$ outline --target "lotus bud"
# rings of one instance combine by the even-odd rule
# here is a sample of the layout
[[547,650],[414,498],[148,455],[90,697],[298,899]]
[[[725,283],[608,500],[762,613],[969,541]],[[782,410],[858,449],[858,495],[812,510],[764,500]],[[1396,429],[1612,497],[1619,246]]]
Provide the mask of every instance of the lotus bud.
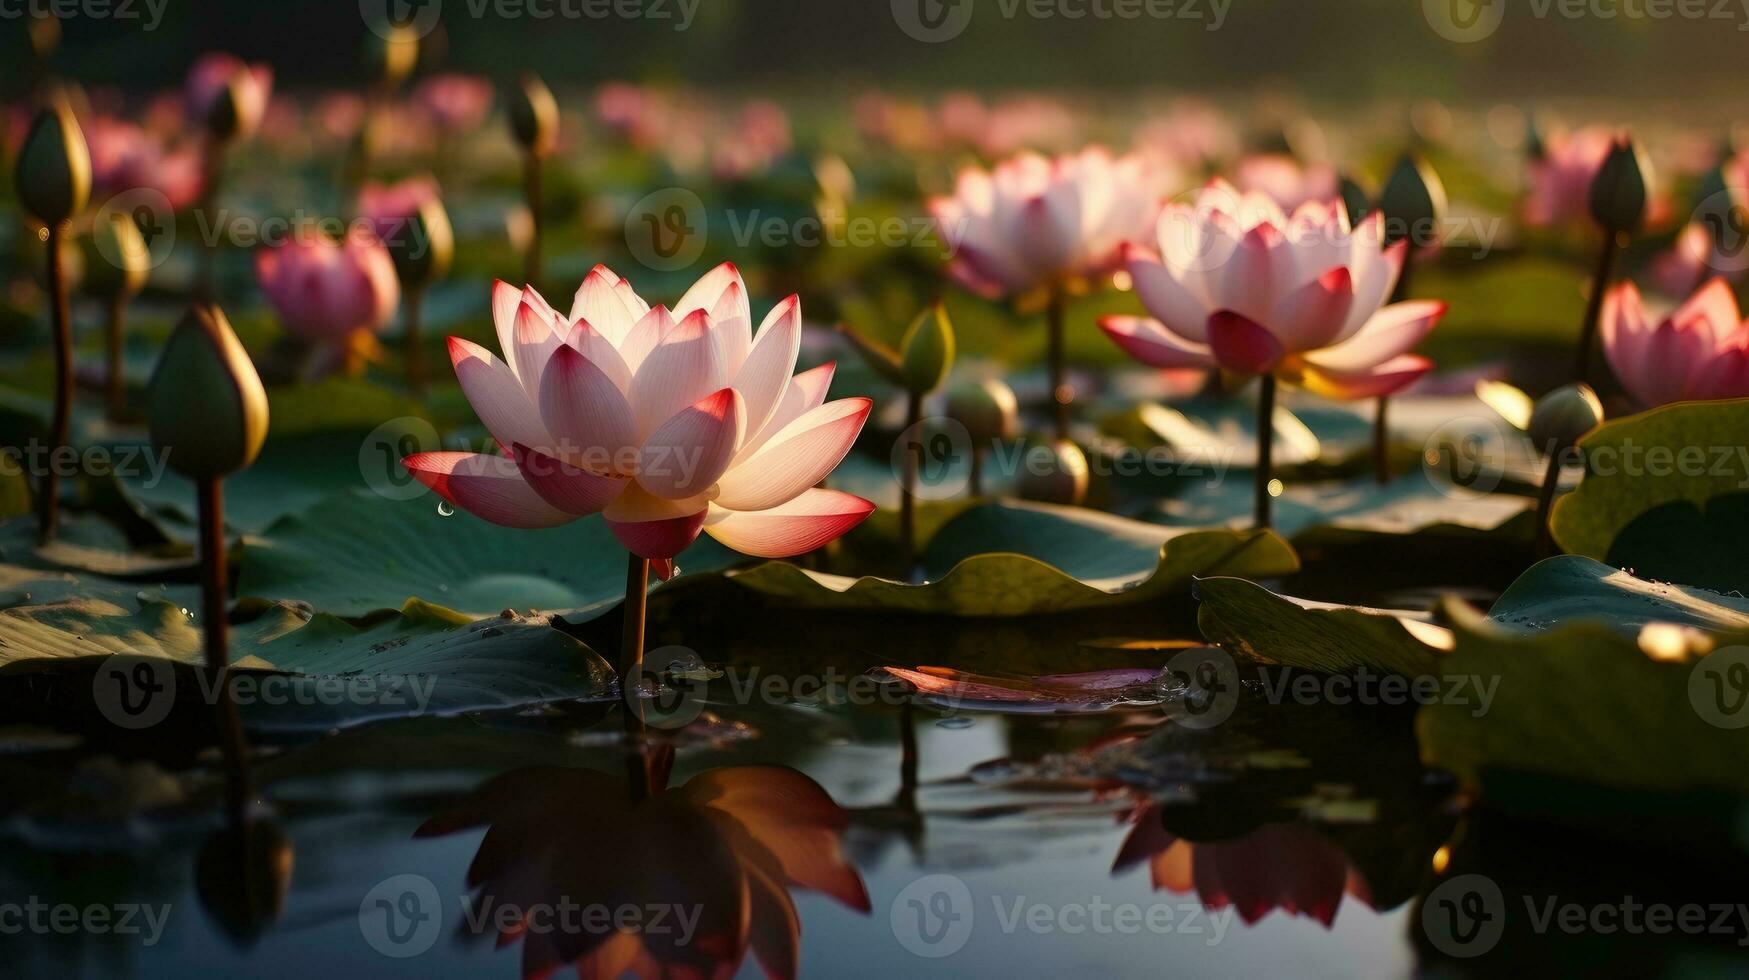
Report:
[[87,272],[84,282],[86,292],[102,298],[127,298],[137,295],[145,286],[151,266],[150,252],[138,225],[130,214],[117,211],[100,212],[84,250],[83,263]]
[[1528,432],[1535,446],[1552,454],[1563,451],[1575,445],[1580,438],[1604,420],[1604,412],[1597,395],[1589,385],[1578,383],[1564,386],[1549,393],[1537,402],[1528,425]]
[[213,101],[207,112],[205,123],[210,134],[218,143],[228,143],[240,134],[245,116],[244,102],[247,97],[240,87],[248,83],[241,78],[234,77],[229,79]]
[[453,259],[454,245],[453,231],[442,203],[433,196],[422,201],[417,211],[406,218],[394,240],[386,244],[396,267],[397,276],[403,286],[416,289],[442,279],[447,275]]
[[1612,235],[1637,232],[1645,220],[1648,204],[1648,180],[1651,170],[1639,145],[1625,134],[1616,139],[1609,153],[1598,170],[1591,184],[1589,202],[1592,216],[1603,229]]
[[1015,437],[1018,431],[1018,402],[1015,394],[1008,385],[996,378],[978,382],[965,382],[955,385],[947,394],[946,414],[964,427],[973,443],[980,446]]
[[268,406],[265,391],[253,364],[222,311],[211,304],[199,304],[189,311],[167,341],[150,383],[148,413],[149,428],[154,447],[167,454],[169,467],[192,479],[216,479],[250,466],[259,452],[268,430]]
[[1363,187],[1351,177],[1345,175],[1340,179],[1339,192],[1351,223],[1360,223],[1373,209],[1371,199]]
[[907,390],[919,393],[934,391],[945,382],[954,358],[955,340],[951,324],[943,306],[938,303],[919,315],[905,334],[899,349],[899,367],[902,383]]
[[397,86],[411,74],[417,63],[419,52],[419,35],[409,26],[390,26],[386,37],[373,31],[368,34],[365,56],[367,69],[378,78],[384,86],[392,87]]
[[60,100],[38,113],[18,154],[15,166],[15,184],[17,196],[27,212],[46,226],[56,226],[70,219],[85,207],[91,190],[92,172],[87,143],[70,107]]
[[1385,236],[1387,244],[1407,238],[1412,249],[1436,243],[1439,236],[1439,227],[1446,213],[1447,201],[1442,183],[1430,165],[1419,154],[1405,153],[1399,160],[1380,194],[1379,208],[1386,215]]
[[1086,498],[1089,482],[1089,467],[1085,456],[1078,446],[1068,440],[1057,440],[1049,444],[1039,444],[1029,447],[1021,461],[1021,472],[1016,482],[1016,491],[1020,497],[1027,500],[1071,506],[1080,504]]
[[1525,131],[1524,148],[1527,158],[1532,161],[1539,161],[1545,158],[1547,154],[1547,148],[1533,114],[1527,114]]
[[252,820],[218,831],[206,840],[199,851],[196,868],[196,890],[202,905],[226,934],[239,943],[252,943],[281,915],[292,874],[294,851],[290,840],[276,823],[263,820]]
[[525,151],[537,155],[545,155],[551,152],[556,141],[558,128],[558,108],[551,91],[537,75],[525,74],[511,96],[509,114],[514,136]]

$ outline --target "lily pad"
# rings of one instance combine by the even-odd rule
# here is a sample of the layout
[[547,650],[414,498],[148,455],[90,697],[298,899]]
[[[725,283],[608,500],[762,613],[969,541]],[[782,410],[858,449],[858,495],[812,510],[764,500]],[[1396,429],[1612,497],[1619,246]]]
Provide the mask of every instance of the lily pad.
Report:
[[[500,709],[547,701],[613,696],[613,669],[587,647],[541,620],[511,616],[468,624],[443,608],[410,601],[406,608],[362,627],[281,603],[255,605],[256,617],[233,628],[231,650],[245,722],[257,729],[324,729],[378,718]],[[0,611],[0,668],[6,671],[92,668],[110,655],[158,657],[191,667],[202,663],[202,635],[188,611],[162,600],[128,604],[88,596]],[[199,673],[177,672],[175,685],[199,683]]]
[[[1509,495],[1483,495],[1438,482],[1423,473],[1404,474],[1383,485],[1370,477],[1340,482],[1290,483],[1275,503],[1274,525],[1279,532],[1293,540],[1314,529],[1323,528],[1379,534],[1404,535],[1444,525],[1494,532],[1534,506],[1528,499]],[[1218,490],[1164,502],[1148,519],[1172,526],[1247,526],[1252,518],[1252,489],[1247,481],[1227,479]]]
[[1578,620],[1600,620],[1629,635],[1653,622],[1692,627],[1716,635],[1749,635],[1749,598],[1652,581],[1578,555],[1550,558],[1532,567],[1501,595],[1489,611],[1489,619],[1501,625],[1531,633]]
[[1449,646],[1449,635],[1424,613],[1335,605],[1278,595],[1255,583],[1237,578],[1210,578],[1197,582],[1199,625],[1208,641],[1259,660],[1331,673],[1365,667],[1415,677],[1437,673],[1440,648]]
[[[623,598],[627,554],[598,516],[538,532],[500,528],[461,511],[446,515],[430,497],[397,501],[362,492],[344,493],[274,522],[261,536],[246,539],[241,557],[237,595],[278,600],[297,600],[346,619],[399,608],[410,598],[418,598],[478,618],[507,609],[562,611],[574,623],[605,613]],[[739,557],[704,537],[676,561],[685,572],[721,569]]]
[[1643,576],[1718,589],[1749,589],[1749,448],[1743,436],[1749,429],[1749,399],[1676,404],[1604,424],[1581,441],[1587,473],[1577,490],[1557,502],[1553,518],[1554,535],[1564,550],[1630,569]]
[[1193,575],[1229,573],[1263,577],[1291,574],[1299,565],[1291,547],[1272,531],[1171,529],[1079,508],[1002,501],[975,507],[953,519],[936,534],[923,560],[928,581],[918,586],[881,578],[829,575],[774,562],[731,573],[731,580],[774,599],[811,608],[983,617],[1036,615],[1158,600],[1185,589]]
[[1749,726],[1734,726],[1729,704],[1713,705],[1749,692],[1729,689],[1728,678],[1743,674],[1745,648],[1729,646],[1704,655],[1694,648],[1653,648],[1606,623],[1572,623],[1529,635],[1495,623],[1468,609],[1452,608],[1456,647],[1440,664],[1445,674],[1498,678],[1497,692],[1487,712],[1479,713],[1470,705],[1434,703],[1423,708],[1416,722],[1425,762],[1451,771],[1485,792],[1489,774],[1540,773],[1607,787],[1654,791],[1718,790],[1749,795]]

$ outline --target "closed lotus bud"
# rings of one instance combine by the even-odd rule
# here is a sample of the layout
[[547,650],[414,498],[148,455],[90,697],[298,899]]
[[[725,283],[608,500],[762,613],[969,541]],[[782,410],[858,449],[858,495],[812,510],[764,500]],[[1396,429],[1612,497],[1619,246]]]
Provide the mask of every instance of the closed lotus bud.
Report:
[[1379,206],[1385,215],[1385,235],[1387,244],[1407,238],[1412,249],[1435,244],[1439,241],[1440,225],[1446,213],[1447,201],[1442,183],[1429,164],[1417,154],[1406,153],[1399,160],[1381,192]]
[[198,854],[196,870],[197,894],[203,907],[225,933],[241,944],[251,944],[281,916],[291,879],[295,853],[290,840],[276,823],[264,820],[249,820],[240,827],[232,826],[217,832],[204,842]]
[[63,100],[38,112],[18,155],[15,166],[15,184],[17,196],[27,212],[44,225],[55,226],[67,221],[85,207],[91,190],[92,172],[87,144],[73,113]]
[[257,456],[268,430],[268,401],[256,369],[221,310],[203,303],[192,308],[169,337],[151,380],[148,411],[149,426],[154,448],[167,453],[169,467],[193,479],[215,479],[248,467]]
[[453,231],[442,203],[434,197],[422,202],[414,213],[406,219],[402,231],[388,247],[400,282],[410,288],[419,288],[446,277],[453,259],[454,247]]
[[539,77],[532,74],[525,74],[511,96],[509,114],[514,137],[526,151],[538,155],[550,153],[557,139],[558,121],[558,108],[551,91]]
[[947,394],[946,414],[963,426],[974,443],[981,445],[1014,437],[1018,430],[1018,405],[1016,396],[1008,385],[996,378],[978,382],[964,382],[953,387]]
[[1638,231],[1646,217],[1649,197],[1648,184],[1651,170],[1639,145],[1628,136],[1622,135],[1616,139],[1594,178],[1590,190],[1589,203],[1592,216],[1608,234],[1631,233]]
[[419,36],[411,26],[390,26],[386,37],[374,31],[368,33],[365,57],[367,69],[378,78],[384,86],[397,86],[411,74],[417,64],[419,52]]
[[1549,393],[1536,403],[1528,427],[1530,437],[1536,447],[1550,453],[1560,452],[1573,446],[1583,435],[1604,421],[1603,408],[1595,392],[1589,385],[1578,383],[1564,386]]
[[1036,444],[1028,448],[1021,460],[1021,471],[1016,482],[1016,491],[1021,498],[1039,502],[1066,505],[1078,505],[1085,499],[1089,483],[1089,467],[1084,453],[1071,441],[1060,440],[1047,444]]
[[244,101],[247,97],[242,88],[245,83],[242,79],[233,77],[222,86],[208,109],[205,121],[208,130],[215,139],[222,143],[231,141],[241,133],[245,116]]
[[1351,222],[1357,224],[1367,216],[1373,208],[1370,198],[1365,190],[1359,183],[1349,176],[1343,176],[1340,181],[1339,192]]
[[84,250],[85,279],[83,284],[87,293],[104,298],[127,298],[138,294],[145,286],[151,266],[151,256],[145,240],[132,216],[124,212],[99,212]]
[[944,308],[939,303],[918,316],[906,333],[899,348],[899,366],[901,382],[908,391],[926,393],[940,387],[945,381],[953,362],[955,347],[953,330]]

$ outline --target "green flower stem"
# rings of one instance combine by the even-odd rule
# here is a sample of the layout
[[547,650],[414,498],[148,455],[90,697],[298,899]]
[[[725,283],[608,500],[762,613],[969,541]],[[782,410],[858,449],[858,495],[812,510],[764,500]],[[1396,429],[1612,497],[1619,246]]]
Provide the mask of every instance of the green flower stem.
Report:
[[1049,345],[1048,349],[1050,396],[1053,405],[1055,438],[1064,441],[1069,440],[1070,410],[1074,393],[1066,379],[1065,351],[1066,293],[1061,285],[1051,287],[1048,310]]
[[234,818],[241,820],[246,814],[249,790],[247,750],[238,711],[229,686],[227,561],[221,481],[216,477],[198,481],[198,516],[199,520],[205,669],[209,679],[209,689],[216,693],[214,722],[227,769],[228,802]]
[[921,433],[916,431],[921,421],[923,396],[921,392],[911,391],[907,393],[907,411],[904,431],[910,442],[904,447],[901,486],[900,532],[903,577],[908,581],[916,562],[915,517],[915,495],[917,475],[922,451]]
[[409,388],[416,398],[424,398],[428,387],[428,377],[424,355],[422,331],[423,287],[409,287],[403,291],[403,322],[405,367]]
[[1618,253],[1627,241],[1626,233],[1606,234],[1592,281],[1584,319],[1576,353],[1575,380],[1583,382],[1588,380],[1592,350],[1595,346],[1603,298],[1613,274]]
[[1537,555],[1539,559],[1554,556],[1559,552],[1554,543],[1552,532],[1552,508],[1560,480],[1561,466],[1561,452],[1551,452],[1538,498],[1537,519],[1538,530],[1537,545]]
[[110,300],[106,330],[106,411],[110,421],[119,423],[124,420],[126,413],[126,397],[124,371],[124,340],[125,322],[128,299],[125,293],[117,292]]
[[527,249],[524,256],[524,274],[525,284],[537,288],[542,276],[542,162],[539,153],[529,152],[525,154],[524,181],[525,200],[530,214],[530,235]]
[[[47,228],[47,275],[55,353],[56,382],[54,410],[50,438],[54,454],[69,443],[74,382],[69,302],[62,252],[63,225],[59,224]],[[47,544],[58,534],[60,480],[55,466],[46,467],[39,491],[39,542]]]
[[1270,491],[1273,445],[1273,415],[1276,398],[1277,381],[1272,374],[1265,374],[1260,377],[1259,412],[1257,430],[1258,453],[1255,477],[1255,526],[1260,529],[1270,529],[1272,520],[1271,514],[1273,498]]

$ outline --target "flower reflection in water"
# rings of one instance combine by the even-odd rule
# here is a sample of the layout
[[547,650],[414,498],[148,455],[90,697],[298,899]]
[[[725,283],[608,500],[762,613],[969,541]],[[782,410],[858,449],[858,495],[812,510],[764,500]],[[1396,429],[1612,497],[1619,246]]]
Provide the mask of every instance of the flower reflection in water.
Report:
[[1127,837],[1114,863],[1114,874],[1147,863],[1154,888],[1181,894],[1195,893],[1209,909],[1234,908],[1248,927],[1275,910],[1314,919],[1329,929],[1346,894],[1372,906],[1370,890],[1359,873],[1350,868],[1346,854],[1316,830],[1299,822],[1267,824],[1238,839],[1215,842],[1193,842],[1176,836],[1165,829],[1158,806],[1144,806],[1135,814],[1133,831]]
[[466,878],[479,897],[474,907],[528,911],[566,906],[665,910],[666,927],[647,915],[648,927],[546,928],[517,915],[498,933],[499,946],[523,941],[522,976],[539,978],[572,963],[580,976],[732,977],[750,948],[768,976],[788,979],[798,972],[800,925],[790,889],[813,889],[863,913],[871,908],[863,882],[840,848],[849,816],[813,781],[795,770],[774,766],[727,767],[698,773],[681,786],[664,790],[671,753],[650,764],[653,793],[645,797],[621,776],[574,768],[531,768],[504,773],[419,829],[418,836],[440,836],[485,826],[486,832]]

